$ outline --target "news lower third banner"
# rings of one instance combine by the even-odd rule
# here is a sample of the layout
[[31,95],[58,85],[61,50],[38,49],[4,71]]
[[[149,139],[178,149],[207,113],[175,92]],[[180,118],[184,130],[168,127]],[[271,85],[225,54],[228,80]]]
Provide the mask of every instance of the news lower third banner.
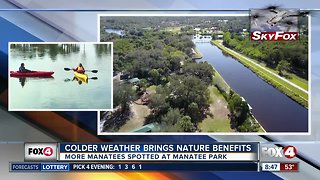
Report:
[[254,143],[226,143],[204,144],[131,144],[105,144],[107,143],[99,144],[75,144],[61,143],[59,146],[59,151],[58,160],[61,161],[130,161],[201,161],[258,161],[258,144]]
[[181,143],[177,144],[165,143],[25,143],[25,158],[24,162],[10,162],[10,172],[50,172],[79,171],[125,170],[188,170],[229,171],[257,171],[259,159],[259,143],[252,142],[248,143],[244,142],[218,142],[214,143],[194,143]]

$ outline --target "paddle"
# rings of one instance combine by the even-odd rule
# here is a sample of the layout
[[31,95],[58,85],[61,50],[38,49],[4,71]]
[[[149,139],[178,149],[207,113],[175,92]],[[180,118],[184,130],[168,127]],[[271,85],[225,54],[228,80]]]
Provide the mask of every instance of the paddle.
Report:
[[[87,72],[97,73],[99,71],[97,70],[84,70]],[[65,68],[63,69],[67,71],[74,70],[72,68]]]
[[[87,79],[97,80],[99,78],[97,77],[92,77],[90,78]],[[63,81],[68,82],[72,80],[68,78]]]

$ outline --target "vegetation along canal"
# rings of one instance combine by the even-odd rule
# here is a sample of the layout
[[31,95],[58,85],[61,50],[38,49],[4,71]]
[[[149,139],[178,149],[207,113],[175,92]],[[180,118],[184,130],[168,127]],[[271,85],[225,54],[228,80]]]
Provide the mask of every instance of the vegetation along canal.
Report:
[[252,112],[259,122],[265,129],[268,132],[306,132],[308,128],[308,110],[282,93],[278,90],[264,81],[256,75],[249,69],[244,66],[232,57],[225,54],[218,48],[208,42],[202,43],[196,43],[197,48],[199,49],[203,56],[203,58],[199,61],[206,61],[213,65],[231,87],[235,91],[245,98],[252,108]]

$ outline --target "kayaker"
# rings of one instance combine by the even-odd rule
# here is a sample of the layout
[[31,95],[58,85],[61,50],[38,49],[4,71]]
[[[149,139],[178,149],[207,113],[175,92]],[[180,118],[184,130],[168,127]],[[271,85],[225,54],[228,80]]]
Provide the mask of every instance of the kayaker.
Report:
[[83,63],[79,63],[78,67],[74,69],[73,70],[79,73],[80,73],[84,74],[85,70],[82,64]]
[[21,63],[21,66],[19,68],[19,72],[24,73],[29,72],[33,72],[30,70],[26,69],[24,63]]

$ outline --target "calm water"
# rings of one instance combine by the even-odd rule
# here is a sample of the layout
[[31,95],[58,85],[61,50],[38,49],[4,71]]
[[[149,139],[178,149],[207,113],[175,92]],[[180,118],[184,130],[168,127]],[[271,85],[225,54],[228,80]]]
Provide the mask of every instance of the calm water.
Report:
[[230,56],[223,55],[222,51],[209,43],[196,43],[196,45],[203,55],[202,61],[207,61],[213,65],[231,87],[234,90],[246,99],[249,104],[253,107],[252,111],[254,115],[262,125],[268,132],[308,132],[308,110],[291,99],[258,77],[252,72]]
[[124,35],[125,35],[125,31],[123,30],[119,30],[121,29],[117,30],[119,29],[105,29],[105,32],[110,33],[114,33],[121,36]]
[[[16,78],[10,77],[9,101],[11,109],[111,109],[112,68],[111,49],[111,44],[103,44],[99,45],[89,44],[63,45],[46,45],[42,44],[33,47],[27,46],[12,47],[10,51],[10,71],[17,71],[21,63],[25,63],[27,69],[41,71],[54,71],[53,78]],[[72,71],[65,71],[64,68],[71,68],[76,67],[80,62],[88,70],[98,70],[98,73],[87,72],[89,78],[97,77],[97,80],[89,79],[87,83],[74,80],[74,76]]]

